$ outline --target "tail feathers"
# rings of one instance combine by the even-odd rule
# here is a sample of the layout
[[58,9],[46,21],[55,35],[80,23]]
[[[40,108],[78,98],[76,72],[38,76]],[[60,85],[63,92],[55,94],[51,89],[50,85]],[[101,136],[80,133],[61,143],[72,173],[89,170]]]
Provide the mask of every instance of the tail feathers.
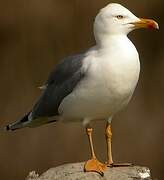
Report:
[[27,114],[20,120],[18,120],[8,125],[3,129],[6,131],[12,131],[22,128],[26,127],[26,125],[29,119],[28,116],[29,118],[29,113]]

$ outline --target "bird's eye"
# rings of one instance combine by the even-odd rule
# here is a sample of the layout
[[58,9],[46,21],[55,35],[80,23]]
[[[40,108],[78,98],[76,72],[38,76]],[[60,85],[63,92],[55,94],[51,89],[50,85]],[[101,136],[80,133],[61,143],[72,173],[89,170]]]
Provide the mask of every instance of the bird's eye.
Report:
[[123,19],[125,17],[121,15],[117,15],[116,18],[119,19]]

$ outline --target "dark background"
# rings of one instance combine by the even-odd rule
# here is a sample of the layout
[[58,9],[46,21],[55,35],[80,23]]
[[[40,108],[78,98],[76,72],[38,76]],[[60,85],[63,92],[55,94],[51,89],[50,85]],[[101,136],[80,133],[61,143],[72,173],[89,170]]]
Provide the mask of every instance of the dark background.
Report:
[[[0,2],[0,103],[0,127],[14,120],[18,119],[31,108],[41,92],[37,87],[43,84],[49,73],[60,59],[66,56],[83,51],[94,44],[92,26],[95,16],[101,8],[111,2],[106,0],[45,0],[4,0]],[[151,168],[153,177],[160,180],[164,179],[164,120],[163,116],[164,112],[163,106],[164,102],[164,56],[163,52],[164,44],[164,32],[163,28],[164,14],[164,2],[161,0],[127,0],[116,1],[124,5],[137,15],[141,17],[153,18],[158,21],[160,27],[160,31],[140,30],[130,33],[130,37],[136,46],[140,54],[141,66],[141,71],[140,80],[132,100],[127,108],[113,119],[113,154],[115,162],[131,162]],[[0,179],[5,180],[23,180],[30,170],[35,170],[40,173],[51,167],[69,162],[86,161],[89,157],[89,153],[88,144],[84,130],[81,124],[75,123],[67,124],[57,123],[33,129],[24,129],[14,132],[0,133]],[[106,157],[104,132],[105,122],[94,123],[94,140],[97,156],[104,162]]]

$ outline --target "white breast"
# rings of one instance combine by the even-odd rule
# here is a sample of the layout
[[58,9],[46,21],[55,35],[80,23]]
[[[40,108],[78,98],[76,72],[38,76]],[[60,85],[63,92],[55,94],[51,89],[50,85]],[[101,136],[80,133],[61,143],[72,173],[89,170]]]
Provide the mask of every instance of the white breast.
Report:
[[[132,43],[128,39],[126,46],[121,45],[116,47],[111,46],[111,48],[105,49],[99,49],[98,51],[96,46],[84,61],[84,68],[88,68],[88,72],[87,76],[77,87],[72,93],[63,100],[59,108],[59,110],[64,118],[75,119],[82,119],[88,117],[88,118],[99,119],[106,118],[114,115],[118,111],[122,109],[126,105],[127,105],[132,95],[138,81],[140,66],[138,54],[135,48]],[[117,52],[113,53],[114,49]]]

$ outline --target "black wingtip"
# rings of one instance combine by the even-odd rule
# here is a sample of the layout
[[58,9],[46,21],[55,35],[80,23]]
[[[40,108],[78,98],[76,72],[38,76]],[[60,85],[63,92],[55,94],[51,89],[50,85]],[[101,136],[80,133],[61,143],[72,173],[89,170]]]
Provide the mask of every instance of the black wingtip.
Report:
[[8,125],[4,127],[0,127],[0,132],[4,131],[2,132],[4,132],[12,130],[11,129],[9,125]]
[[10,130],[10,126],[8,124],[4,129],[5,131],[9,131]]
[[27,114],[21,119],[11,123],[7,125],[3,128],[3,131],[15,131],[16,130],[24,127],[24,122],[25,124],[28,120],[28,117],[29,113]]
[[18,129],[20,128],[13,128],[11,124],[7,125],[3,128],[3,131],[13,131]]

